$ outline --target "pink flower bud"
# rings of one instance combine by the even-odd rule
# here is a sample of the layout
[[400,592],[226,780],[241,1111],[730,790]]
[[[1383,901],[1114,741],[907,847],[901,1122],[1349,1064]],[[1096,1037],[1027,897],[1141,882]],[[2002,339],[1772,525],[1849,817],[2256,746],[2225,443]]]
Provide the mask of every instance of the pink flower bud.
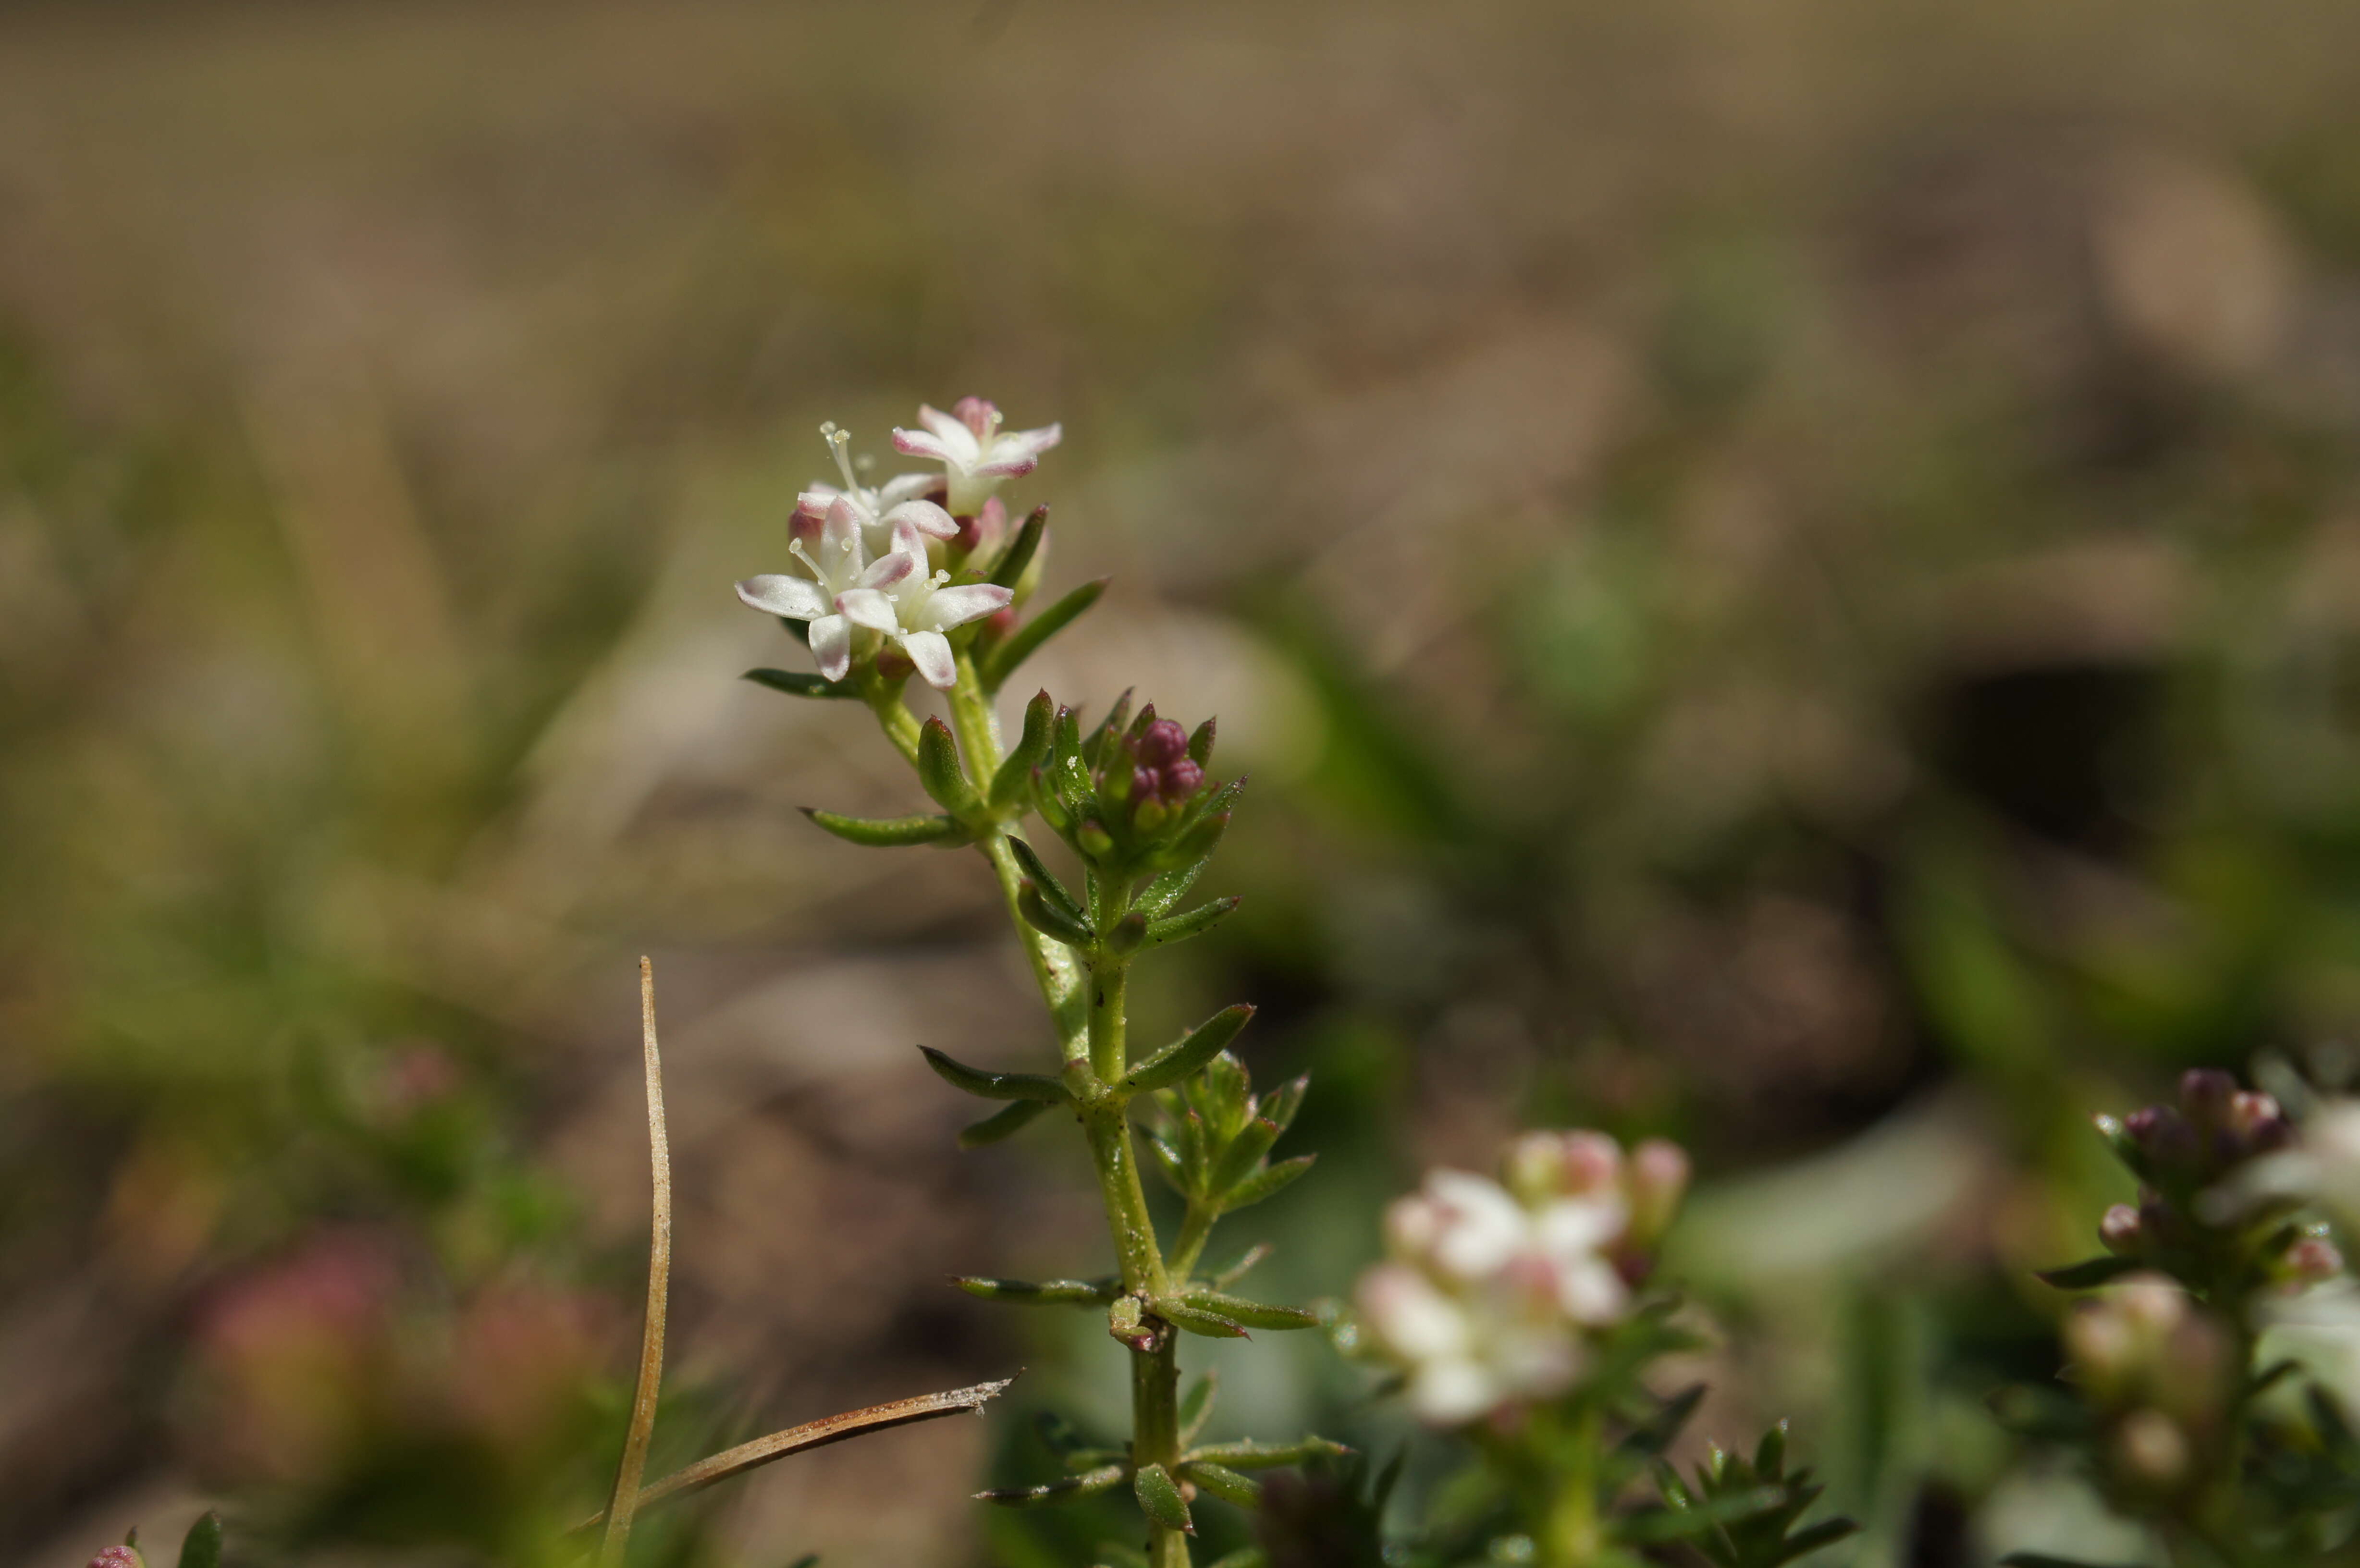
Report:
[[2139,1211],[2131,1205],[2117,1203],[2107,1209],[2100,1221],[2098,1229],[2101,1242],[2109,1251],[2118,1254],[2132,1254],[2138,1250],[2141,1240],[2141,1225]]
[[1629,1187],[1633,1234],[1644,1243],[1653,1241],[1667,1229],[1691,1178],[1691,1162],[1683,1149],[1668,1140],[1655,1138],[1644,1141],[1631,1152]]
[[2344,1270],[2344,1258],[2334,1243],[2323,1236],[2312,1236],[2300,1238],[2289,1248],[2285,1256],[2285,1264],[2290,1278],[2304,1283],[2316,1283],[2334,1277]]
[[127,1543],[105,1547],[89,1561],[88,1568],[146,1568],[143,1557],[136,1546]]

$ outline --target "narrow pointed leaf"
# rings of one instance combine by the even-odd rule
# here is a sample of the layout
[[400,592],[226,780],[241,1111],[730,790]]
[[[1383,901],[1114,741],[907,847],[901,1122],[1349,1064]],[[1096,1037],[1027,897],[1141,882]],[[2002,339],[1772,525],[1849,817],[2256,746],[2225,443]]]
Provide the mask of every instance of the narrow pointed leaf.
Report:
[[1020,1131],[1053,1107],[1047,1103],[1031,1100],[1020,1100],[1011,1103],[997,1114],[966,1127],[957,1135],[956,1143],[961,1149],[974,1149],[1000,1141]]
[[1233,1262],[1212,1276],[1212,1281],[1216,1289],[1224,1290],[1240,1279],[1269,1257],[1273,1249],[1270,1243],[1262,1243],[1253,1247]]
[[1088,609],[1102,594],[1109,580],[1102,578],[1079,586],[1043,609],[992,649],[978,674],[987,691],[996,691],[1041,646]]
[[1224,1212],[1232,1212],[1263,1201],[1283,1190],[1306,1172],[1316,1160],[1317,1156],[1307,1154],[1272,1165],[1230,1189],[1222,1199]]
[[1300,1308],[1257,1302],[1213,1290],[1187,1290],[1178,1298],[1191,1309],[1208,1312],[1251,1328],[1281,1331],[1317,1327],[1320,1321],[1316,1313]]
[[978,1299],[1028,1304],[1090,1306],[1109,1303],[1120,1290],[1119,1282],[1111,1278],[1094,1280],[1065,1279],[1034,1282],[975,1277],[955,1277],[954,1281],[961,1290]]
[[1020,737],[990,780],[987,802],[995,812],[1007,812],[1029,798],[1032,772],[1049,755],[1054,719],[1054,703],[1044,689],[1026,704]]
[[1175,1326],[1199,1336],[1217,1338],[1250,1338],[1244,1327],[1235,1321],[1218,1313],[1194,1307],[1180,1297],[1157,1298],[1152,1304],[1153,1313]]
[[742,679],[788,694],[809,698],[859,701],[862,695],[856,684],[847,681],[831,681],[817,674],[765,668],[759,668],[745,672]]
[[994,568],[990,582],[1003,587],[1015,588],[1036,553],[1046,528],[1050,509],[1044,505],[1037,506],[1026,518]]
[[978,1499],[1005,1507],[1030,1508],[1076,1502],[1112,1488],[1125,1477],[1125,1467],[1118,1464],[1031,1487],[988,1490],[972,1495]]
[[1784,1561],[1791,1561],[1857,1533],[1862,1528],[1857,1521],[1846,1517],[1836,1517],[1810,1525],[1788,1536],[1783,1544]]
[[1133,908],[1147,915],[1152,921],[1162,920],[1196,882],[1210,859],[1207,859],[1157,875],[1141,891],[1133,901]]
[[1759,1443],[1754,1464],[1756,1475],[1766,1483],[1783,1480],[1787,1423],[1782,1421],[1766,1431]]
[[1231,820],[1230,813],[1224,811],[1206,817],[1184,831],[1169,846],[1157,852],[1150,860],[1151,866],[1158,870],[1168,870],[1207,860],[1216,851]]
[[1161,1465],[1150,1465],[1140,1469],[1133,1479],[1134,1492],[1143,1511],[1159,1525],[1192,1535],[1196,1532],[1186,1506],[1175,1481]]
[[1240,1508],[1251,1508],[1260,1502],[1261,1483],[1211,1461],[1184,1465],[1181,1473],[1183,1479],[1192,1482],[1205,1492]]
[[1024,874],[1040,890],[1043,899],[1054,910],[1078,926],[1087,926],[1087,920],[1081,906],[1051,872],[1027,841],[1011,835],[1007,842]]
[[804,807],[804,813],[813,822],[840,838],[867,846],[893,847],[923,844],[953,844],[966,842],[968,835],[956,821],[944,815],[917,815],[895,819],[869,819],[850,817]]
[[183,1539],[178,1561],[179,1568],[219,1568],[224,1548],[224,1529],[222,1518],[218,1512],[209,1510],[194,1522]]
[[1019,912],[1036,929],[1070,947],[1087,951],[1095,946],[1095,934],[1089,928],[1053,906],[1044,896],[1038,885],[1027,879],[1021,887],[1018,905]]
[[928,717],[920,732],[917,770],[923,789],[947,812],[963,815],[979,811],[982,800],[963,772],[953,732],[940,718]]
[[1144,1139],[1151,1157],[1160,1173],[1175,1192],[1185,1196],[1191,1192],[1187,1167],[1181,1152],[1162,1138],[1150,1134]]
[[1145,945],[1152,948],[1167,945],[1203,934],[1237,909],[1241,902],[1240,896],[1231,895],[1215,900],[1181,914],[1152,920],[1147,931]]
[[1216,1463],[1233,1469],[1259,1469],[1300,1465],[1320,1457],[1340,1458],[1354,1452],[1345,1444],[1314,1435],[1286,1444],[1264,1444],[1247,1441],[1202,1446],[1184,1454],[1183,1464]]
[[1682,1507],[1644,1511],[1625,1517],[1618,1522],[1618,1532],[1622,1540],[1634,1543],[1655,1543],[1699,1536],[1775,1509],[1785,1498],[1782,1487],[1758,1486]]
[[1672,1445],[1706,1395],[1708,1386],[1699,1382],[1666,1399],[1655,1414],[1633,1430],[1618,1446],[1625,1454],[1653,1457],[1661,1455]]
[[1308,1077],[1304,1074],[1262,1096],[1259,1104],[1259,1114],[1274,1124],[1283,1134],[1292,1124],[1307,1092]]
[[979,1097],[1000,1100],[1029,1100],[1053,1104],[1065,1103],[1071,1096],[1060,1080],[1042,1074],[988,1072],[968,1066],[933,1048],[921,1045],[919,1049],[927,1063],[941,1079],[964,1092]]
[[1124,1089],[1132,1094],[1150,1092],[1178,1083],[1198,1071],[1233,1040],[1253,1016],[1256,1009],[1250,1004],[1237,1004],[1222,1009],[1180,1039],[1131,1070],[1123,1081]]
[[1216,1193],[1224,1193],[1257,1171],[1280,1132],[1275,1123],[1257,1116],[1241,1128],[1224,1151],[1208,1177],[1209,1189]]
[[1218,1371],[1210,1368],[1193,1382],[1182,1399],[1178,1413],[1181,1443],[1184,1446],[1191,1443],[1208,1419],[1214,1407],[1218,1391]]

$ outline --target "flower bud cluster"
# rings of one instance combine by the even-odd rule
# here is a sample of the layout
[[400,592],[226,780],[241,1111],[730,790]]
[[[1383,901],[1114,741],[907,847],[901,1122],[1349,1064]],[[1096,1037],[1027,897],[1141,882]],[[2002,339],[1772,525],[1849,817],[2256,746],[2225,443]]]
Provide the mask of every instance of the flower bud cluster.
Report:
[[2234,1338],[2226,1327],[2199,1307],[2184,1290],[2161,1275],[2138,1274],[2075,1308],[2063,1329],[2073,1374],[2103,1422],[2103,1455],[2114,1480],[2135,1492],[2167,1495],[2203,1477],[2219,1454],[2238,1377]]
[[1151,702],[1131,717],[1127,692],[1100,724],[1085,737],[1070,710],[1060,711],[1049,754],[1033,774],[1034,804],[1043,821],[1092,865],[1117,875],[1171,870],[1198,863],[1212,852],[1225,830],[1242,782],[1214,788],[1207,773],[1215,743],[1215,724],[1208,719],[1192,734],[1176,722],[1160,717]]
[[1408,1401],[1421,1418],[1440,1427],[1462,1424],[1518,1403],[1551,1399],[1572,1390],[1589,1369],[1594,1338],[1631,1315],[1633,1293],[1688,1182],[1688,1159],[1670,1143],[1647,1142],[1627,1156],[1614,1139],[1595,1131],[1527,1134],[1510,1147],[1505,1162],[1506,1184],[1448,1169],[1431,1172],[1420,1191],[1393,1203],[1385,1217],[1389,1258],[1364,1275],[1357,1296],[1374,1349],[1406,1374]]
[[2099,1117],[2099,1128],[2141,1183],[2137,1203],[2112,1205],[2099,1222],[2099,1239],[2111,1254],[2162,1269],[2192,1283],[2213,1283],[2202,1276],[2247,1267],[2268,1279],[2302,1279],[2337,1272],[2342,1260],[2322,1237],[2276,1236],[2251,1258],[2236,1258],[2239,1225],[2216,1225],[2220,1204],[2205,1195],[2242,1181],[2266,1159],[2277,1156],[2295,1142],[2295,1128],[2271,1094],[2240,1090],[2230,1074],[2213,1070],[2192,1070],[2182,1076],[2176,1105],[2152,1105],[2120,1119]]

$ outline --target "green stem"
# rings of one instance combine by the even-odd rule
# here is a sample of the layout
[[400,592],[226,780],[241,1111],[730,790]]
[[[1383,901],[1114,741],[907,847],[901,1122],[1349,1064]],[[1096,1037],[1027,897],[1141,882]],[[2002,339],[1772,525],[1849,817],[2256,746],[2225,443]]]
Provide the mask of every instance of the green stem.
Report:
[[[978,841],[999,878],[1011,920],[1024,942],[1040,990],[1056,1023],[1127,1292],[1149,1300],[1167,1293],[1171,1286],[1146,1200],[1125,1101],[1108,1087],[1121,1078],[1127,1060],[1127,963],[1103,958],[1085,969],[1069,949],[1030,926],[1015,908],[1023,876],[998,824]],[[1134,1463],[1175,1465],[1179,1457],[1177,1332],[1164,1325],[1151,1351],[1131,1351]],[[997,721],[968,650],[956,652],[957,678],[950,695],[952,724],[972,778],[985,789],[1004,758]],[[1190,1568],[1187,1535],[1150,1521],[1149,1557],[1153,1568]],[[1101,882],[1092,912],[1101,930],[1109,929],[1129,905],[1129,889]],[[914,726],[908,756],[915,756]]]
[[1585,1399],[1579,1403],[1569,1470],[1548,1501],[1540,1559],[1546,1568],[1588,1568],[1602,1560],[1605,1542],[1601,1526],[1598,1503],[1599,1463],[1603,1434],[1601,1411],[1594,1401]]
[[1220,1214],[1217,1207],[1190,1201],[1168,1262],[1168,1272],[1173,1279],[1184,1283],[1193,1275],[1210,1234]]
[[871,662],[859,671],[858,683],[862,697],[876,716],[884,734],[912,766],[917,765],[920,726],[902,701],[901,683],[884,681]]

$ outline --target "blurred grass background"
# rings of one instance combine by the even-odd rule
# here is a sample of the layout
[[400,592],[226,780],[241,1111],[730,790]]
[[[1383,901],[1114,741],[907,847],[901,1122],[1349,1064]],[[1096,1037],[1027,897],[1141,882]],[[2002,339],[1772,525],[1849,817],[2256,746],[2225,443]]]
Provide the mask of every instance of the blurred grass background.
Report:
[[[1105,1249],[1077,1152],[1047,1132],[971,1157],[912,1043],[1013,1064],[1042,1037],[982,869],[963,856],[864,853],[812,833],[792,806],[904,811],[915,790],[856,714],[735,681],[794,652],[727,584],[783,561],[784,519],[833,417],[892,469],[887,428],[970,391],[1068,438],[1015,496],[1055,505],[1055,578],[1116,573],[1109,604],[1036,669],[1060,699],[1101,705],[1130,682],[1184,721],[1212,712],[1256,791],[1215,877],[1247,910],[1148,986],[1142,1028],[1254,999],[1256,1074],[1316,1073],[1295,1141],[1322,1170],[1237,1228],[1282,1241],[1272,1290],[1340,1293],[1375,1247],[1375,1212],[1427,1161],[1481,1165],[1513,1126],[1570,1119],[1686,1139],[1705,1177],[1677,1263],[1729,1324],[1708,1432],[1793,1413],[1878,1563],[1983,1563],[2008,1546],[2105,1552],[2084,1499],[1981,1413],[1993,1382],[2054,1370],[2053,1302],[2022,1271],[2082,1253],[2109,1181],[2084,1121],[2193,1065],[2353,1039],[2360,1003],[2360,12],[2344,3],[1468,5],[22,5],[0,14],[0,1563],[76,1563],[136,1519],[165,1540],[209,1497],[236,1502],[244,1538],[331,1561],[518,1560],[596,1496],[618,1429],[644,1217],[631,957],[656,954],[679,1163],[672,1452],[1029,1365],[1024,1397],[1118,1420],[1118,1357],[1094,1329],[967,1302],[944,1274],[1087,1270]],[[644,1542],[651,1562],[1077,1563],[1102,1522],[979,1517],[965,1491],[1045,1463],[1009,1411],[794,1459]],[[1322,1346],[1262,1340],[1234,1356],[1222,1428],[1403,1437]]]

